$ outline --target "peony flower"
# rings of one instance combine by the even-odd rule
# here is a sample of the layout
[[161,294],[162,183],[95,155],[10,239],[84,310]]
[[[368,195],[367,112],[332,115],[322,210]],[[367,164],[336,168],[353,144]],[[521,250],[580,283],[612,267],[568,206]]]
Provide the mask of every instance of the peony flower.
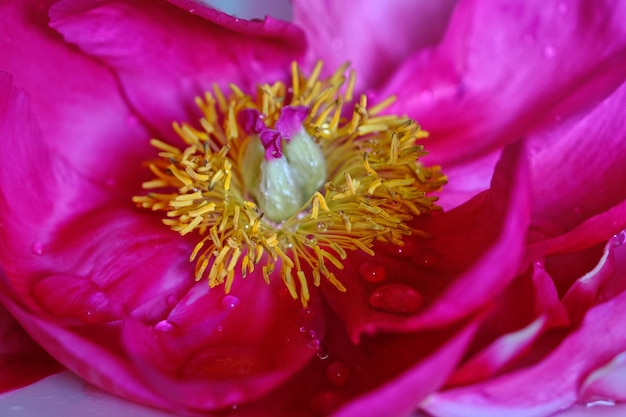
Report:
[[[0,260],[3,276],[0,300],[36,342],[63,365],[100,388],[128,399],[186,415],[406,415],[419,408],[435,416],[548,415],[579,402],[623,401],[624,304],[625,178],[625,137],[626,9],[620,4],[571,1],[550,5],[533,0],[516,6],[502,1],[472,0],[451,4],[363,2],[363,8],[335,2],[294,1],[294,22],[240,20],[186,0],[132,2],[67,0],[51,5],[37,0],[1,4],[0,148],[7,157],[0,167]],[[350,59],[356,79],[340,65]],[[426,138],[413,119],[431,135]]]

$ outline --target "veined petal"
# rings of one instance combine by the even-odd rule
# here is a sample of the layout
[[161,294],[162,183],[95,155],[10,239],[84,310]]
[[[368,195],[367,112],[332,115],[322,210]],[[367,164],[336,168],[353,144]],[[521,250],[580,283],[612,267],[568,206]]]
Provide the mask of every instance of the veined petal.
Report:
[[11,315],[7,311],[4,307],[0,305],[0,393],[25,386],[42,378],[61,371],[63,367],[53,359],[39,346],[31,338]]
[[[373,334],[382,330],[403,330],[423,328],[435,328],[455,322],[478,310],[509,284],[521,270],[523,259],[523,248],[528,218],[528,176],[523,144],[518,144],[508,149],[501,161],[490,192],[484,193],[455,210],[426,219],[417,219],[420,228],[432,234],[432,238],[408,239],[404,247],[387,249],[378,248],[375,259],[363,254],[348,258],[345,272],[347,293],[340,293],[322,287],[325,297],[347,325],[350,336],[355,343],[362,334]],[[387,309],[372,305],[371,297],[380,287],[387,288],[389,284],[399,286],[405,292],[416,291],[428,304],[407,310],[400,309],[402,302],[392,301]],[[386,280],[382,282],[368,282],[368,269],[382,268]],[[505,263],[501,262],[504,256],[509,260]],[[412,266],[407,272],[407,264]]]
[[0,69],[13,75],[15,85],[27,92],[43,139],[49,151],[57,154],[85,177],[106,189],[112,187],[130,189],[136,186],[127,178],[136,178],[141,181],[142,169],[135,161],[143,159],[150,148],[145,138],[149,136],[139,119],[124,101],[117,81],[106,66],[65,43],[56,32],[47,26],[47,1],[26,0],[22,1],[8,1],[0,3],[0,32],[8,35],[0,37]]
[[623,116],[626,105],[626,83],[622,83],[618,89],[603,100],[591,106],[580,116],[570,123],[554,123],[551,128],[529,137],[531,150],[531,169],[533,181],[533,232],[537,235],[534,239],[547,238],[564,233],[595,216],[602,215],[603,222],[595,221],[596,233],[600,241],[608,239],[615,231],[626,228],[626,219],[616,208],[626,200],[626,167],[624,163],[626,156],[626,121]]
[[412,1],[398,0],[382,2],[374,0],[347,1],[343,0],[336,1],[328,0],[316,1],[298,0],[293,2],[294,22],[305,30],[310,45],[309,56],[313,61],[322,58],[332,69],[349,60],[358,73],[357,89],[374,88],[384,81],[407,56],[416,50],[437,43],[443,34],[456,0],[427,1],[417,0]]
[[259,82],[269,82],[284,78],[284,69],[303,52],[303,36],[299,29],[288,23],[275,20],[269,17],[263,22],[247,21],[234,18],[193,1],[173,1],[176,5],[160,1],[143,0],[135,2],[70,0],[58,2],[51,10],[51,26],[61,32],[67,41],[77,44],[81,49],[103,61],[115,71],[128,99],[150,126],[156,129],[161,137],[171,136],[171,122],[196,119],[193,104],[194,97],[212,89],[213,83],[225,87],[228,82],[250,90]]
[[[622,291],[607,301],[596,305],[589,310],[578,328],[568,335],[539,362],[484,382],[448,390],[435,394],[424,404],[424,408],[433,414],[455,417],[480,415],[485,416],[545,416],[571,406],[577,401],[581,382],[596,369],[604,366],[626,349],[626,330],[621,324],[626,318],[626,293]],[[612,281],[623,282],[624,274],[623,268],[613,277]],[[609,245],[610,251],[616,251],[613,246]],[[599,392],[610,392],[599,388]],[[588,394],[592,396],[593,389]]]
[[592,4],[582,0],[546,4],[538,0],[514,4],[504,1],[471,0],[460,2],[450,21],[448,31],[440,44],[435,49],[422,51],[407,59],[379,96],[397,93],[398,99],[390,111],[405,111],[418,120],[436,139],[429,146],[433,160],[448,166],[501,147],[532,130],[552,108],[569,99],[568,114],[559,115],[565,119],[579,104],[603,98],[624,80],[626,73],[626,32],[623,23],[626,13],[626,5],[608,0]]

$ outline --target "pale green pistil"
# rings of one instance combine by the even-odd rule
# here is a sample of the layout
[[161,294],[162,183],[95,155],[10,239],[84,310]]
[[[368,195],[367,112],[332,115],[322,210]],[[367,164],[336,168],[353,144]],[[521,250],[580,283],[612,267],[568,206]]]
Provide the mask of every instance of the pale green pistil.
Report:
[[266,151],[258,137],[251,137],[246,150],[245,163],[247,168],[244,172],[244,179],[247,191],[251,194],[265,218],[275,222],[279,222],[287,219],[302,209],[315,192],[319,190],[326,181],[326,164],[325,159],[318,145],[303,128],[299,133],[293,135],[289,141],[283,139],[282,148],[282,155],[277,158],[265,158]]

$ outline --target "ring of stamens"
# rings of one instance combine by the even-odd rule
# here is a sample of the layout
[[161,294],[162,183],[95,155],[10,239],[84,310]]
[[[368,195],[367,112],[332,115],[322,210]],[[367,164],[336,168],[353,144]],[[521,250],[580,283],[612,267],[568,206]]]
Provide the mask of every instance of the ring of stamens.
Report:
[[[320,79],[321,62],[307,78],[294,62],[292,66],[291,86],[279,82],[259,86],[255,95],[247,95],[235,85],[230,85],[227,95],[217,86],[195,101],[203,114],[198,126],[174,123],[173,128],[185,144],[184,149],[153,138],[151,144],[159,150],[158,158],[148,164],[155,178],[142,184],[149,193],[132,198],[138,206],[167,213],[163,223],[183,236],[193,232],[201,237],[189,259],[196,262],[195,275],[196,281],[206,276],[211,287],[223,284],[228,294],[238,271],[244,277],[260,267],[265,281],[269,283],[277,270],[292,297],[306,305],[310,297],[309,285],[319,286],[323,277],[340,291],[346,290],[333,271],[341,270],[348,250],[360,250],[372,256],[375,240],[401,246],[404,237],[412,234],[425,235],[422,231],[410,227],[411,218],[439,209],[434,203],[437,198],[427,194],[441,188],[447,181],[438,166],[426,167],[418,160],[427,153],[415,141],[428,136],[412,119],[380,113],[394,100],[390,98],[370,108],[363,94],[346,117],[344,109],[351,102],[355,83],[354,71],[346,79],[347,63],[326,79]],[[244,159],[252,137],[241,125],[237,115],[244,109],[256,109],[261,113],[267,126],[274,126],[282,108],[286,106],[307,106],[308,114],[302,125],[321,150],[326,160],[326,183],[319,191],[314,192],[298,212],[279,222],[268,220],[246,187]]]

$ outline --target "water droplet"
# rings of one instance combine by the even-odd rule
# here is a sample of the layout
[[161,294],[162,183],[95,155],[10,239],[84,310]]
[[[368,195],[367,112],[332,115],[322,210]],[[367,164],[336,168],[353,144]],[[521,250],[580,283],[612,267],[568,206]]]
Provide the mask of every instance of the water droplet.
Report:
[[222,325],[218,325],[216,328],[216,331],[220,333],[223,332],[224,329]]
[[176,325],[168,320],[163,320],[159,322],[154,326],[155,330],[156,330],[163,332],[169,332],[176,329]]
[[134,114],[131,114],[127,116],[127,124],[131,126],[134,126],[138,125],[139,121],[138,117]]
[[317,226],[317,230],[321,232],[326,232],[327,230],[327,224],[324,222],[318,222],[316,228]]
[[587,407],[606,406],[615,406],[616,402],[613,400],[595,400],[593,401],[585,403]]
[[433,101],[433,99],[434,95],[432,90],[428,89],[421,91],[420,96],[421,100],[425,103],[429,103]]
[[328,366],[326,370],[326,377],[329,382],[333,385],[338,387],[343,386],[348,382],[350,375],[350,370],[348,366],[344,363],[339,361],[335,361]]
[[422,302],[422,295],[413,288],[403,284],[396,283],[384,285],[377,288],[370,294],[369,301],[370,306],[374,309],[390,313],[403,314],[413,314],[417,312],[421,306]]
[[319,352],[320,345],[320,341],[316,339],[312,340],[311,340],[306,343],[306,347],[314,350],[318,350]]
[[545,58],[551,59],[555,56],[556,52],[556,48],[552,45],[545,45],[543,49],[543,54]]
[[37,255],[39,255],[43,254],[44,250],[44,246],[42,242],[36,241],[38,242],[33,243],[32,247],[31,248],[33,253]]
[[113,177],[107,177],[105,181],[105,186],[111,188],[117,185],[117,180]]
[[177,305],[178,301],[178,297],[177,297],[174,295],[169,295],[166,300],[167,303],[169,307],[173,307]]
[[195,13],[195,9],[191,9],[188,11],[192,14]]
[[622,230],[622,231],[614,235],[611,240],[614,245],[616,246],[620,246],[626,243],[626,230]]
[[239,305],[240,301],[236,296],[229,295],[225,295],[221,301],[221,307],[227,310],[232,310],[236,308]]
[[307,234],[305,237],[305,243],[310,246],[315,246],[313,245],[317,244],[317,239],[315,235],[311,234]]
[[414,254],[417,249],[417,243],[415,239],[405,239],[402,246],[393,244],[381,244],[379,247],[381,251],[389,255],[394,256],[405,258],[410,257]]
[[414,262],[418,265],[422,267],[432,267],[437,264],[439,259],[437,255],[431,250],[422,250],[424,251],[419,251],[415,254],[414,254],[412,258]]
[[372,283],[380,283],[386,279],[386,272],[384,266],[375,262],[367,261],[359,266],[359,272],[362,278],[366,281]]

